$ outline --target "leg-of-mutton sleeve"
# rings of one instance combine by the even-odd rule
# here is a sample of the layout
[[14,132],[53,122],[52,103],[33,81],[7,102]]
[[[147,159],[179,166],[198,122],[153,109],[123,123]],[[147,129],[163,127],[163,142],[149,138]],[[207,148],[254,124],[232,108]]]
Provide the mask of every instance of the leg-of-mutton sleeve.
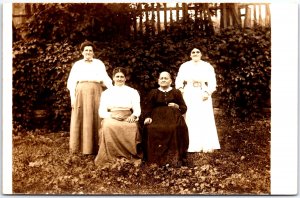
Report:
[[104,64],[101,60],[95,59],[94,58],[92,63],[85,63],[85,61],[84,60],[80,60],[74,63],[73,67],[71,69],[68,79],[67,84],[67,88],[68,88],[70,92],[71,102],[76,100],[75,99],[75,92],[78,81],[91,81],[100,82],[102,81],[107,88],[112,87],[112,81],[110,77],[108,75]]
[[100,70],[101,68],[100,74],[101,72],[101,78],[104,84],[107,88],[109,88],[113,86],[112,84],[112,80],[111,79],[108,75],[106,69],[106,68],[103,62],[99,60],[99,65],[101,66]]
[[100,99],[100,103],[98,113],[99,113],[99,117],[102,118],[109,118],[111,113],[108,111],[109,105],[109,95],[108,97],[109,93],[108,94],[109,90],[109,89],[108,89],[103,92],[102,93]]
[[216,81],[216,77],[215,72],[213,66],[211,66],[208,62],[208,68],[207,66],[208,71],[207,73],[208,77],[207,80],[208,78],[207,86],[207,90],[206,90],[209,94],[210,95],[215,91],[217,86]]
[[141,114],[140,98],[140,96],[137,90],[133,89],[132,90],[132,108],[133,112],[132,115],[136,116],[138,118]]
[[184,82],[186,81],[185,76],[186,76],[186,72],[185,70],[187,69],[186,66],[188,63],[188,62],[184,63],[180,66],[180,67],[178,71],[177,76],[175,82],[175,87],[176,89],[183,88],[184,88]]
[[176,89],[183,88],[185,88],[184,87],[186,83],[190,83],[194,81],[204,82],[208,86],[203,86],[201,87],[211,95],[216,89],[217,84],[216,83],[216,78],[214,69],[212,65],[207,62],[203,61],[200,61],[196,63],[190,61],[183,63],[180,67],[175,81],[175,85]]
[[77,62],[72,66],[67,82],[67,87],[70,93],[71,103],[72,104],[74,103],[75,99],[75,91],[77,83],[77,77],[76,79],[77,74],[76,74],[77,72],[76,71],[78,66]]
[[113,86],[102,92],[100,99],[99,112],[99,116],[102,118],[107,118],[111,116],[111,112],[108,110],[115,109],[131,109],[132,111],[132,115],[136,116],[137,118],[139,117],[141,113],[140,100],[140,96],[137,90],[127,86],[118,87],[114,86]]

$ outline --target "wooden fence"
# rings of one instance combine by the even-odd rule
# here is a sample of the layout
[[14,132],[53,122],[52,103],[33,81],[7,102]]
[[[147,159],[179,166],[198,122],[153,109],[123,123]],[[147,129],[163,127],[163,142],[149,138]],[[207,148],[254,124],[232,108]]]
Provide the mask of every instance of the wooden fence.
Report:
[[[133,3],[131,6],[139,12],[132,12],[141,14],[131,16],[136,19],[131,26],[132,31],[134,35],[141,34],[156,34],[166,29],[175,23],[186,19],[190,19],[203,25],[201,28],[205,29],[212,28],[216,31],[220,29],[232,26],[236,26],[244,28],[251,28],[258,25],[265,26],[270,26],[271,19],[270,16],[270,9],[269,4],[265,3],[187,3]],[[24,22],[35,10],[35,4],[15,3],[13,5],[13,23],[16,27]]]
[[212,25],[216,30],[232,26],[237,26],[245,28],[250,28],[258,25],[265,26],[270,26],[271,19],[270,16],[270,9],[269,4],[265,3],[239,3],[241,4],[233,3],[176,3],[172,5],[165,3],[153,3],[149,4],[136,4],[136,9],[140,11],[144,15],[136,17],[137,19],[133,25],[133,32],[144,32],[157,33],[165,29],[170,26],[175,22],[189,18],[193,19],[195,21],[202,21],[207,23],[207,25]]
[[35,4],[23,3],[15,3],[14,2],[12,11],[13,17],[13,24],[16,28],[17,27],[23,23],[31,16],[35,9]]

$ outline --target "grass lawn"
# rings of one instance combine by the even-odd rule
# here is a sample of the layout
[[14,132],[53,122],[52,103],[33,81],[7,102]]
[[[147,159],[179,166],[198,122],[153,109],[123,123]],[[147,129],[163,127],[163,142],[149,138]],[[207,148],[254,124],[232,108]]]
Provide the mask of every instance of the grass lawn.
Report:
[[188,160],[193,162],[194,166],[177,168],[168,166],[159,167],[154,164],[148,164],[138,167],[125,163],[118,164],[112,169],[101,170],[95,166],[93,161],[95,156],[71,155],[69,151],[69,133],[65,131],[53,132],[42,129],[37,129],[33,131],[25,131],[20,128],[13,130],[13,193],[30,194],[94,194],[107,195],[114,194],[137,195],[166,195],[189,194],[214,195],[233,195],[237,194],[256,195],[270,195],[270,117],[253,121],[229,123],[224,117],[216,116],[216,124],[218,129],[221,149],[211,153],[188,153]]

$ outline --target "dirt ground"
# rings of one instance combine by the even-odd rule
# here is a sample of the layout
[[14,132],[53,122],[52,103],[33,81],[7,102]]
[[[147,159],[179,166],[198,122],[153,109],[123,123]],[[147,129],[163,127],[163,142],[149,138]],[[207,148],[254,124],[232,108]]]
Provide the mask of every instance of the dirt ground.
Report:
[[69,133],[64,131],[58,132],[53,132],[42,129],[37,129],[33,131],[24,131],[20,125],[13,130],[13,193],[20,194],[83,194],[92,195],[96,194],[103,195],[119,194],[126,195],[177,195],[181,194],[222,195],[234,195],[238,194],[249,195],[270,195],[270,117],[249,122],[228,123],[225,119],[216,117],[216,122],[219,134],[221,149],[212,153],[188,153],[188,159],[194,166],[176,168],[167,165],[160,167],[154,164],[146,164],[142,166],[136,167],[131,164],[121,162],[110,169],[101,170],[95,166],[93,161],[95,157],[91,155],[87,156],[70,154],[68,149],[69,139]]

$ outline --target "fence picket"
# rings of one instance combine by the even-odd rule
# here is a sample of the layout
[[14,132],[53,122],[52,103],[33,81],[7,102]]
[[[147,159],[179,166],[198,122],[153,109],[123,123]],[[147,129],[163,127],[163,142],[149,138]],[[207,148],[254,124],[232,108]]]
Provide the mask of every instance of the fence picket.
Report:
[[180,4],[176,3],[176,21],[179,21],[179,5]]
[[161,30],[160,19],[160,3],[157,3],[157,10],[156,8],[157,16],[157,28],[158,34]]
[[[268,3],[208,3],[177,3],[171,6],[167,3],[135,3],[135,9],[140,13],[144,13],[141,15],[135,15],[134,11],[132,17],[135,19],[131,25],[132,33],[134,37],[145,34],[148,35],[153,35],[160,32],[170,26],[175,22],[181,21],[181,19],[185,20],[189,17],[195,20],[196,24],[195,28],[205,29],[208,28],[224,28],[236,25],[240,27],[247,28],[256,27],[257,25],[270,26],[271,22],[270,13],[270,8]],[[13,7],[13,23],[16,27],[22,23],[31,16],[36,8],[36,4],[32,3],[16,3]],[[216,23],[213,23],[212,17],[214,20],[220,20]],[[240,14],[242,9],[244,10],[244,14]],[[214,16],[210,13],[214,11]],[[265,9],[261,8],[265,5]]]

